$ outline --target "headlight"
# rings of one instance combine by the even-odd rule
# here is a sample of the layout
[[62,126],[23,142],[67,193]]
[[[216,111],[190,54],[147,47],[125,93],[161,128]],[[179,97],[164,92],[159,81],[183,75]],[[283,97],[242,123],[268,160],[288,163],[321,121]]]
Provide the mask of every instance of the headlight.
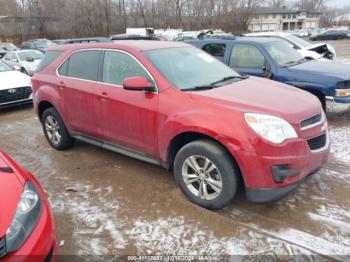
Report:
[[268,141],[275,144],[279,144],[283,142],[287,139],[296,138],[298,137],[295,130],[288,122],[281,118],[269,115],[260,114],[252,113],[245,113],[245,120],[250,127],[259,135]]
[[18,204],[15,215],[6,233],[6,241],[7,251],[10,252],[16,251],[19,247],[20,248],[30,234],[37,223],[41,213],[41,202],[39,194],[35,187],[32,183],[28,181],[25,185],[24,189],[22,193],[21,198]]
[[340,97],[349,96],[350,96],[350,80],[346,81],[344,81],[337,83],[336,89],[336,93],[335,95]]

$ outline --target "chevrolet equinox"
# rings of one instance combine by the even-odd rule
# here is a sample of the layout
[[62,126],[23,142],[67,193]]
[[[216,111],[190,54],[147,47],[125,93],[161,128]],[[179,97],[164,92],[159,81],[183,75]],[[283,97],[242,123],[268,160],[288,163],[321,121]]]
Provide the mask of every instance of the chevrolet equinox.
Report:
[[284,84],[265,79],[243,76],[203,51],[183,43],[157,41],[121,41],[114,43],[77,44],[54,47],[48,51],[37,73],[32,78],[35,109],[42,124],[44,133],[51,146],[58,150],[70,149],[76,139],[144,161],[162,166],[174,172],[177,183],[183,192],[192,202],[209,209],[221,209],[232,202],[240,184],[244,185],[247,200],[260,203],[276,201],[295,189],[319,170],[326,163],[329,153],[329,141],[327,123],[321,104],[316,97],[306,92]]

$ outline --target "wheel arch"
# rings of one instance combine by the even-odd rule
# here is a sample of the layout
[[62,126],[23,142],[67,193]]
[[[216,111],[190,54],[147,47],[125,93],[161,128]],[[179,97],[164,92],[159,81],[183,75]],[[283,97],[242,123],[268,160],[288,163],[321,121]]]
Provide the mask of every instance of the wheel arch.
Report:
[[241,170],[240,166],[235,158],[227,148],[224,144],[217,139],[207,134],[196,131],[186,131],[176,135],[170,142],[167,151],[167,158],[165,166],[168,170],[168,171],[172,171],[174,167],[174,162],[176,155],[182,147],[191,142],[198,140],[207,140],[211,141],[215,143],[225,151],[230,159],[234,165],[238,173],[238,178],[241,184],[244,180]]
[[52,107],[53,108],[55,108],[53,104],[51,102],[44,100],[40,102],[39,101],[38,108],[38,113],[37,111],[38,115],[38,116],[41,121],[42,117],[42,116],[45,110]]

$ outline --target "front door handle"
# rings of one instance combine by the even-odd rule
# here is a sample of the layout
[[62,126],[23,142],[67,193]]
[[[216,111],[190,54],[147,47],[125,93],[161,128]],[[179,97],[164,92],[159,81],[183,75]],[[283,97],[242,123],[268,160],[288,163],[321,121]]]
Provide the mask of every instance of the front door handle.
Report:
[[108,97],[108,93],[103,91],[101,94],[103,97],[107,98]]

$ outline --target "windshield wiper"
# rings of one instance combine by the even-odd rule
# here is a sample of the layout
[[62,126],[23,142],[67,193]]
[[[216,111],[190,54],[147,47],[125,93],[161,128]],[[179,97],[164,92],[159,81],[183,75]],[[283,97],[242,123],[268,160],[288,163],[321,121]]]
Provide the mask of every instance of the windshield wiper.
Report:
[[244,80],[242,79],[246,79],[250,76],[227,76],[229,77],[225,77],[220,80],[217,81],[210,84],[209,86],[214,86],[220,83],[225,82],[229,80],[235,79],[239,79]]
[[231,76],[225,77],[219,80],[207,85],[197,86],[190,88],[181,90],[184,91],[194,91],[203,90],[207,90],[219,87],[217,84],[228,81],[234,79],[241,79],[241,80],[249,78],[249,76],[241,75],[243,76]]
[[292,66],[295,65],[300,64],[304,62],[309,61],[309,60],[305,58],[302,58],[296,61],[290,61],[284,64],[284,67]]
[[207,90],[215,88],[214,86],[204,85],[202,86],[197,86],[185,89],[182,89],[182,91],[194,91]]

